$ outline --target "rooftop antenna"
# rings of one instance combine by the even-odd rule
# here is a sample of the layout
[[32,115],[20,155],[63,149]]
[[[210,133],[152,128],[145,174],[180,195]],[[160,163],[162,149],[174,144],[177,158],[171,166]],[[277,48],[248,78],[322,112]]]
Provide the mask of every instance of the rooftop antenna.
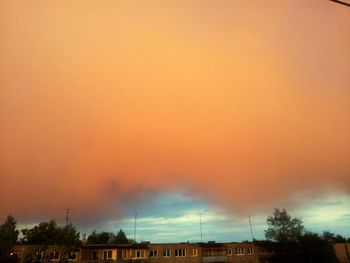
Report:
[[248,218],[249,218],[250,232],[251,230],[252,241],[256,240],[255,239],[253,233],[251,221],[251,217],[249,214]]
[[201,217],[202,219],[202,215],[200,212],[199,216],[200,218],[199,219],[200,227],[200,231],[201,243],[203,243],[202,232],[202,222]]
[[135,212],[134,228],[134,243],[136,243],[136,230],[137,216],[137,212]]
[[70,208],[67,208],[63,210],[67,211],[66,212],[66,226],[70,225],[69,224],[69,219],[70,221],[69,214],[74,210]]
[[350,7],[350,3],[347,3],[343,1],[337,0],[328,0],[339,4],[340,4]]

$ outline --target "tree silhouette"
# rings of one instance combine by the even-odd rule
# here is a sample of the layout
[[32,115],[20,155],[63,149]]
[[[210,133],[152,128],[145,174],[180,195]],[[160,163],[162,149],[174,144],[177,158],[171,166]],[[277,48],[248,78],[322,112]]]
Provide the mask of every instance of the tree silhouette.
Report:
[[74,227],[70,224],[66,226],[62,227],[57,225],[54,219],[53,219],[48,222],[42,222],[30,229],[23,229],[22,232],[23,236],[22,241],[25,244],[31,244],[36,245],[31,253],[26,257],[31,258],[37,254],[41,254],[42,251],[45,257],[45,253],[49,245],[57,245],[61,252],[63,256],[62,258],[67,258],[71,251],[77,250],[81,243],[80,240],[80,235]]
[[275,208],[273,215],[269,216],[267,219],[268,228],[265,232],[266,239],[274,240],[280,242],[295,242],[299,240],[303,234],[304,228],[303,224],[301,219],[297,218],[293,218],[289,215],[285,209],[280,210]]
[[114,234],[110,232],[106,232],[96,233],[96,231],[93,231],[91,235],[88,236],[87,240],[87,244],[108,244],[113,243],[114,239],[115,239],[115,235]]
[[18,239],[18,236],[19,232],[16,228],[16,221],[14,217],[10,215],[6,218],[6,219],[4,223],[0,226],[0,262],[16,262],[17,258],[11,255],[11,253]]
[[117,234],[114,240],[114,243],[129,243],[129,241],[127,237],[126,236],[126,235],[122,229],[120,229]]
[[266,238],[278,242],[266,243],[268,245],[272,248],[273,252],[268,261],[272,263],[286,262],[311,263],[315,262],[322,263],[330,263],[337,262],[337,260],[333,246],[334,240],[345,240],[340,236],[335,236],[335,234],[328,232],[324,232],[323,237],[315,233],[305,231],[302,220],[299,218],[292,218],[285,209],[275,209],[273,214],[267,218],[268,229],[264,231]]

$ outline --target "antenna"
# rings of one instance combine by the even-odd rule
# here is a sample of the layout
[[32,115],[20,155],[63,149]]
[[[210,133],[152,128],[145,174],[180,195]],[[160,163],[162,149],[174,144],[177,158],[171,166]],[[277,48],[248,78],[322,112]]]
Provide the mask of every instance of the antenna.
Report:
[[251,218],[249,214],[248,219],[249,217],[250,232],[251,230],[252,241],[256,240],[255,239],[253,233],[251,221]]
[[136,243],[136,230],[137,216],[137,212],[135,212],[134,228],[134,243]]
[[70,221],[69,214],[75,209],[67,208],[63,210],[67,211],[66,212],[66,226],[70,225],[69,224],[69,219]]
[[200,218],[199,219],[200,227],[200,231],[201,243],[203,243],[202,232],[202,222],[201,217],[202,219],[202,215],[200,212],[199,216]]

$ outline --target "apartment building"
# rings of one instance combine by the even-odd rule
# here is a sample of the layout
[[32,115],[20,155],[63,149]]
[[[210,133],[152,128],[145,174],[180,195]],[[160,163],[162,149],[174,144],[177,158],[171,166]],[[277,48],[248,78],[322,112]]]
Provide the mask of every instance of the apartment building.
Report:
[[16,246],[15,251],[23,262],[27,261],[36,262],[61,262],[65,260],[74,263],[95,263],[110,262],[127,263],[131,262],[144,263],[212,263],[226,262],[249,263],[259,262],[259,248],[252,243],[223,243],[209,242],[207,243],[149,243],[128,244],[106,245],[87,245],[83,246],[78,250],[70,253],[70,255],[65,254],[59,247],[51,246],[47,248],[44,252],[38,247],[31,245],[22,245]]
[[[14,250],[14,254],[17,254],[21,263],[28,262],[42,263],[46,262],[59,263],[63,262],[78,263],[227,263],[259,263],[257,262],[269,263],[271,257],[276,249],[278,249],[278,243],[268,242],[249,242],[239,243],[235,242],[227,243],[217,243],[213,241],[205,243],[148,243],[126,244],[104,245],[95,244],[82,246],[75,251],[65,252],[64,249],[57,246],[48,246],[44,248],[36,245],[17,245]],[[334,247],[336,255],[340,263],[350,263],[350,243],[336,243]]]
[[334,246],[335,252],[338,259],[340,263],[350,263],[350,243],[336,243]]
[[81,262],[82,248],[76,251],[72,251],[68,253],[64,252],[64,249],[54,245],[51,245],[44,248],[42,246],[34,245],[16,245],[13,253],[19,257],[21,263],[24,262],[34,262],[38,263],[43,262],[62,262],[64,258],[69,261],[76,262]]

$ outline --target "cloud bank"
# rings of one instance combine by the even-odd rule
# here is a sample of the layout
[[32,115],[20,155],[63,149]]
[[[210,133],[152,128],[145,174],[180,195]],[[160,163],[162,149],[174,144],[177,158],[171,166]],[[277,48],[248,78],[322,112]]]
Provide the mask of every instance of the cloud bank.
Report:
[[26,221],[61,214],[64,208],[72,207],[80,211],[82,219],[89,222],[127,211],[140,202],[147,202],[158,193],[183,191],[237,212],[262,210],[278,202],[290,200],[300,192],[321,193],[340,189],[350,193],[350,81],[349,20],[348,11],[326,2],[262,4],[200,1],[191,3],[129,2],[62,1],[57,4],[39,1],[29,4],[14,1],[2,4],[0,76],[0,170],[1,178],[0,205],[1,217],[11,213]]

